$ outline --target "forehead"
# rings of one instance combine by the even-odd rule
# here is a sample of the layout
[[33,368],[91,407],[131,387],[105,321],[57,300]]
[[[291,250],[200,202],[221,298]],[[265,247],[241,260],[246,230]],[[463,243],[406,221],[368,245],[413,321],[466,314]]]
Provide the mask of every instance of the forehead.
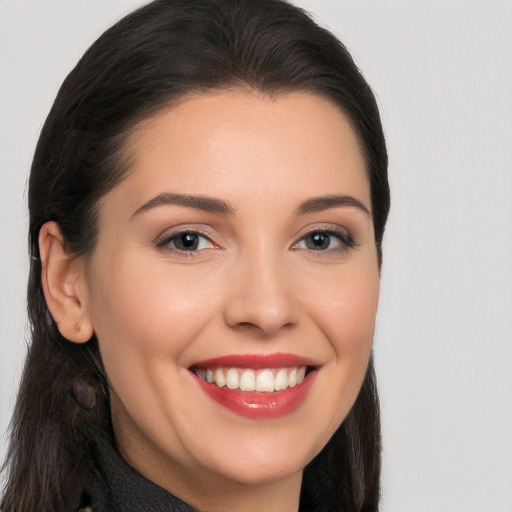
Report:
[[269,97],[246,90],[236,89],[226,91],[207,93],[186,98],[178,104],[164,109],[136,126],[128,138],[127,149],[131,169],[128,178],[113,190],[121,188],[129,201],[135,206],[163,192],[178,192],[226,197],[236,204],[242,204],[248,199],[289,196],[301,201],[313,195],[340,194],[353,194],[370,209],[369,188],[365,162],[357,136],[348,119],[338,107],[328,100],[310,93],[290,93]]

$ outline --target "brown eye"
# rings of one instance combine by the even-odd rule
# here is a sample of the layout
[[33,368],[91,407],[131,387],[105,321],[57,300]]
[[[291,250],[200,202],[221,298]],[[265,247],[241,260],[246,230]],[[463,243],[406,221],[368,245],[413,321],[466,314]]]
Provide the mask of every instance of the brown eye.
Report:
[[173,242],[176,249],[188,251],[192,251],[197,250],[200,240],[200,236],[196,233],[191,233],[185,232],[178,235],[174,237]]
[[166,247],[174,250],[186,252],[193,252],[205,249],[211,246],[211,242],[206,236],[196,232],[190,231],[182,231],[168,236],[157,242],[157,246],[162,248]]

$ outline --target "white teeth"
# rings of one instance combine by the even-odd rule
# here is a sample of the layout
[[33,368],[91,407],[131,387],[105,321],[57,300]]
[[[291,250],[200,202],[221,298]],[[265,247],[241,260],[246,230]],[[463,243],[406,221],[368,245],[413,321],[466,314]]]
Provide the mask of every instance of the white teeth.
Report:
[[239,379],[237,370],[234,368],[230,368],[227,373],[226,384],[226,386],[230,389],[237,389],[239,386]]
[[245,370],[242,375],[240,379],[240,386],[239,386],[241,391],[254,391],[256,388],[256,381],[255,374],[253,370]]
[[257,376],[256,381],[256,391],[261,392],[274,392],[274,376],[271,370],[265,369]]
[[270,368],[258,370],[249,369],[233,368],[197,369],[196,374],[208,383],[234,390],[238,389],[245,392],[268,392],[281,391],[300,384],[304,381],[307,368],[305,366],[297,368]]
[[215,382],[217,386],[222,387],[226,385],[226,383],[224,375],[221,369],[217,369],[215,372]]
[[294,387],[297,383],[297,373],[296,369],[292,369],[288,377],[288,386],[290,387]]
[[275,391],[287,389],[288,385],[288,376],[286,370],[282,369],[283,370],[279,370],[275,377]]

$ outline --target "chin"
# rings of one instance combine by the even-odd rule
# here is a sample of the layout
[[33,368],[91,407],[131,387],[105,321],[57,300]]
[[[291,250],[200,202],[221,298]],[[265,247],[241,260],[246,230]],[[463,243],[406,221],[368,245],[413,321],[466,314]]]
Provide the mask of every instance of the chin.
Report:
[[223,474],[230,480],[244,486],[255,486],[269,484],[286,479],[301,472],[306,464],[298,464],[290,465],[289,463],[280,461],[268,464],[239,464],[226,470]]
[[279,481],[301,473],[305,466],[311,461],[321,448],[306,450],[303,443],[301,452],[297,451],[297,442],[294,442],[291,448],[289,442],[277,447],[275,443],[269,443],[265,446],[254,444],[244,450],[235,449],[216,461],[212,461],[211,468],[214,472],[223,475],[228,479],[243,485],[255,486]]

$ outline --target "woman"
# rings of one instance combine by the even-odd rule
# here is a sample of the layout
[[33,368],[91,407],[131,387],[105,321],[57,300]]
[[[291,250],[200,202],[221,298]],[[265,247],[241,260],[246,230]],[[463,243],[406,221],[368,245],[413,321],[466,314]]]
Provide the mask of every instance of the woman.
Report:
[[188,510],[371,511],[379,506],[380,428],[371,350],[378,296],[382,238],[389,206],[386,148],[374,96],[343,46],[302,11],[280,0],[159,0],[129,15],[100,37],[65,80],[42,131],[32,166],[29,189],[31,268],[28,296],[33,335],[14,416],[7,485],[1,508],[2,512],[35,510],[154,511]]

